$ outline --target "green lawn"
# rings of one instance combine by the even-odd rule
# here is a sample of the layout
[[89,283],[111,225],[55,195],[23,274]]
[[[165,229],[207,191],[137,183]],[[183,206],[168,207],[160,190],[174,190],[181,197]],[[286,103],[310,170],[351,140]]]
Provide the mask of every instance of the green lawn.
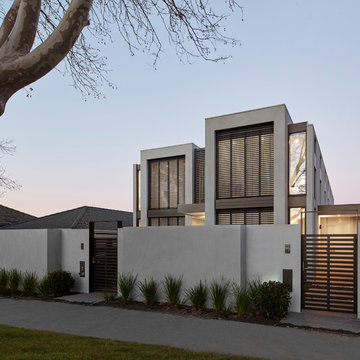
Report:
[[66,360],[89,359],[93,360],[100,359],[105,360],[109,359],[140,360],[168,359],[175,360],[179,359],[214,360],[222,360],[229,359],[245,360],[251,358],[239,356],[229,356],[212,353],[202,353],[192,352],[164,346],[145,345],[133,343],[70,335],[44,331],[30,330],[0,325],[0,359],[19,360]]

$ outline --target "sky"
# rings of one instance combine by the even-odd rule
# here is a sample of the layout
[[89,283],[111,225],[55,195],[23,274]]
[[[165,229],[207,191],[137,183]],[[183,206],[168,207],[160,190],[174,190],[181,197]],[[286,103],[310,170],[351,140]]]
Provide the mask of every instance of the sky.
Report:
[[360,168],[357,163],[360,156],[359,136],[360,130],[359,104],[360,100],[360,5],[358,1],[340,1],[238,0],[244,9],[243,20],[240,11],[227,24],[227,33],[241,40],[241,47],[223,49],[219,55],[228,54],[233,56],[225,62],[212,63],[197,59],[190,65],[181,63],[171,46],[167,46],[156,68],[151,66],[152,58],[140,52],[131,57],[120,38],[102,50],[108,58],[108,67],[112,69],[109,79],[117,85],[117,90],[103,88],[107,99],[83,101],[80,94],[69,85],[71,81],[54,70],[31,86],[34,90],[30,99],[21,90],[10,99],[4,115],[0,118],[1,138],[13,139],[17,149],[15,155],[4,157],[0,160],[5,167],[8,175],[22,185],[20,190],[6,192],[0,199],[0,204],[37,216],[41,216],[85,205],[132,211],[132,164],[139,163],[141,149],[193,142],[199,146],[204,146],[204,118],[285,103],[294,123],[306,121],[314,124],[336,203],[360,203]]

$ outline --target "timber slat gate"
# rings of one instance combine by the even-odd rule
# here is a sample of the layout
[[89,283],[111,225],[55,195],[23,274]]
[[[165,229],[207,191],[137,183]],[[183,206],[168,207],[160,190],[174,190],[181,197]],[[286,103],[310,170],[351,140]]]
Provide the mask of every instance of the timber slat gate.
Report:
[[[90,291],[99,292],[106,292],[113,293],[117,291],[118,254],[117,253],[118,245],[118,230],[100,230],[94,229],[94,223],[90,223],[90,269]],[[121,222],[118,222],[118,227],[122,227]]]
[[358,312],[357,311],[357,235],[340,235],[331,234],[327,235],[302,235],[302,308],[307,309],[354,313]]

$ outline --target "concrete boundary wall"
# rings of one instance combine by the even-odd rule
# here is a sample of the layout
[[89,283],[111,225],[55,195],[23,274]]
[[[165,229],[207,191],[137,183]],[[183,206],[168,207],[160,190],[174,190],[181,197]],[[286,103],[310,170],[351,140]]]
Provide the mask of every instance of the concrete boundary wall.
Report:
[[176,276],[183,275],[184,287],[191,287],[200,280],[210,281],[223,276],[238,283],[243,283],[244,265],[241,254],[243,245],[242,227],[238,226],[231,227],[225,226],[208,226],[206,227],[167,227],[127,228],[119,229],[118,264],[119,273],[131,271],[139,275],[139,280],[152,277],[157,280],[162,280],[167,273]]
[[[23,272],[29,271],[34,272],[41,278],[48,273],[55,270],[65,270],[70,272],[75,279],[75,286],[74,291],[83,292],[89,292],[89,231],[86,229],[32,229],[18,230],[0,230],[0,268],[13,269],[15,268]],[[79,278],[80,265],[80,261],[85,261],[85,277]],[[83,243],[83,249],[80,247]]]
[[[139,280],[152,277],[157,280],[162,280],[167,273],[176,276],[183,275],[184,287],[188,288],[201,280],[209,281],[223,277],[244,286],[247,280],[258,279],[262,281],[274,280],[282,281],[282,269],[293,269],[293,287],[291,311],[300,311],[301,288],[300,275],[300,260],[301,242],[299,225],[269,226],[238,226],[234,225],[222,226],[208,226],[199,227],[165,227],[127,228],[119,229],[118,264],[119,273],[130,271],[138,275]],[[285,244],[290,244],[291,254],[285,254]]]
[[44,229],[38,230],[0,230],[0,268],[10,269],[15,268],[21,271],[28,271],[35,272],[40,276],[45,275],[48,271],[48,230]]

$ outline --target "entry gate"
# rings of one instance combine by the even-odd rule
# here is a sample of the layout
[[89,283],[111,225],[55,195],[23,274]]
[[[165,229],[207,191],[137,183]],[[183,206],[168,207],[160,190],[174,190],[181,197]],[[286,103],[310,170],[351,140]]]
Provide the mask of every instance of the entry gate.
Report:
[[[118,253],[117,255],[118,243],[118,230],[100,230],[94,229],[94,223],[90,223],[90,287],[90,291],[99,292],[108,292],[113,293],[117,291]],[[118,227],[121,227],[121,222],[118,222]]]
[[356,313],[357,311],[357,235],[302,235],[302,308],[309,309]]

